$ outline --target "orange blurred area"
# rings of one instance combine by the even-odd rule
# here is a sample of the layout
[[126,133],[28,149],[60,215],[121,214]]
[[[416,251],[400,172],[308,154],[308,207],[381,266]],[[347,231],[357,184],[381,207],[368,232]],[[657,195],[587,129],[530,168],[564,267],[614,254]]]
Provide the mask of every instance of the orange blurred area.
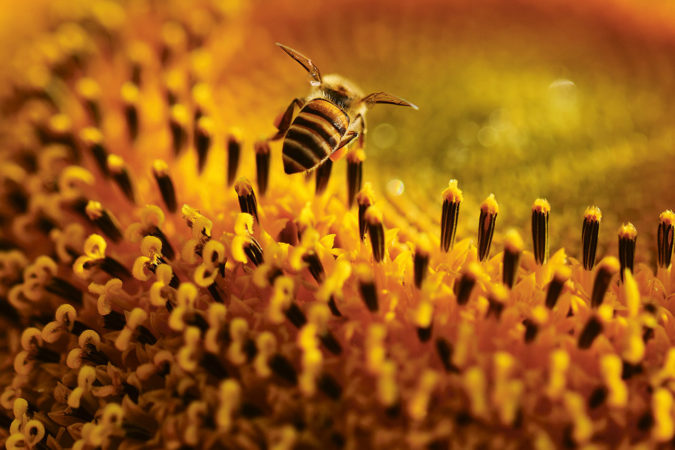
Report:
[[[673,108],[668,100],[673,88],[673,8],[665,4],[647,6],[632,2],[428,1],[412,3],[339,1],[326,4],[315,2],[216,2],[211,7],[223,20],[182,2],[162,3],[162,16],[152,0],[118,4],[114,2],[32,2],[25,8],[14,8],[8,1],[2,4],[5,61],[20,69],[23,49],[52,22],[94,8],[114,26],[121,26],[130,42],[143,43],[147,57],[143,101],[145,132],[135,149],[124,150],[122,117],[117,112],[120,86],[128,79],[128,61],[122,56],[97,55],[91,67],[92,76],[105,86],[103,102],[113,110],[105,124],[106,133],[137,173],[145,173],[155,157],[171,158],[162,88],[169,69],[158,64],[159,43],[171,37],[171,17],[201,32],[205,39],[203,48],[186,52],[177,69],[191,68],[208,87],[209,108],[216,119],[218,140],[203,176],[195,183],[194,156],[186,155],[181,168],[187,200],[198,197],[205,208],[217,208],[209,193],[222,188],[222,168],[225,163],[223,135],[235,131],[245,138],[244,167],[253,168],[252,142],[273,132],[272,122],[292,98],[308,93],[306,74],[274,45],[278,40],[311,56],[324,73],[337,72],[354,80],[366,91],[385,90],[420,105],[420,112],[379,105],[369,114],[365,179],[374,182],[384,196],[388,181],[400,179],[395,195],[402,193],[404,204],[412,202],[434,224],[440,215],[439,194],[450,178],[457,178],[467,197],[459,236],[474,235],[477,221],[477,204],[492,192],[502,207],[497,232],[513,225],[527,234],[531,203],[540,196],[552,203],[551,230],[553,248],[564,244],[572,255],[578,254],[582,212],[593,203],[603,210],[600,254],[616,252],[616,231],[622,222],[633,221],[640,232],[638,259],[649,260],[653,252],[658,213],[674,205],[669,174],[673,166]],[[282,179],[279,148],[274,147],[273,179]],[[333,177],[334,189],[343,189],[343,177]],[[116,25],[114,18],[121,14],[127,21]],[[344,163],[337,164],[335,174],[344,172]]]

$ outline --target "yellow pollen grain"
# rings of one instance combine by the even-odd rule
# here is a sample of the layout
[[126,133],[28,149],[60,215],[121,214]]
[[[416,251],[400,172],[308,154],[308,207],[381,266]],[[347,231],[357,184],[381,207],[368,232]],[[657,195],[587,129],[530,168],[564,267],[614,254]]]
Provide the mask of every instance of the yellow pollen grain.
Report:
[[619,272],[620,268],[620,264],[618,258],[611,256],[609,256],[602,259],[598,265],[598,270],[601,270],[611,274],[615,274]]
[[518,231],[514,229],[509,229],[506,233],[504,237],[504,248],[512,253],[518,253],[523,251],[524,247],[524,243]]
[[495,198],[494,194],[490,194],[480,205],[480,209],[488,214],[493,216],[498,214],[499,210],[498,204]]
[[126,104],[131,105],[135,104],[138,100],[140,95],[139,90],[137,86],[131,82],[125,82],[122,86],[120,92],[122,99]]
[[618,235],[620,239],[626,239],[633,240],[637,238],[637,229],[633,224],[629,222],[624,224],[619,228]]
[[375,206],[369,206],[365,213],[365,219],[368,224],[373,225],[381,224],[383,220],[383,216],[381,211]]
[[585,220],[590,221],[597,222],[601,222],[602,218],[602,214],[600,209],[596,206],[590,206],[585,209],[584,216]]
[[462,191],[458,188],[458,180],[452,178],[447,185],[449,186],[442,191],[442,199],[451,203],[459,203],[463,201],[463,195]]
[[537,198],[539,199],[536,199],[532,207],[533,212],[543,213],[545,214],[550,212],[551,208],[549,202],[545,199]]
[[659,215],[659,222],[667,226],[675,226],[675,213],[671,210],[666,210]]

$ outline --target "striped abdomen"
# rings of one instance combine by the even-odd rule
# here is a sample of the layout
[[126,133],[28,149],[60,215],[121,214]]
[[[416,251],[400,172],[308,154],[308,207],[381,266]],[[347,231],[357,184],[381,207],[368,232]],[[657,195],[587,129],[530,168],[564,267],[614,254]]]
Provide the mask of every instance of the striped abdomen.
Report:
[[295,173],[312,169],[328,158],[336,149],[349,126],[349,117],[344,111],[329,101],[322,99],[313,99],[306,104],[293,121],[286,134],[283,145],[283,157],[284,169],[287,174]]

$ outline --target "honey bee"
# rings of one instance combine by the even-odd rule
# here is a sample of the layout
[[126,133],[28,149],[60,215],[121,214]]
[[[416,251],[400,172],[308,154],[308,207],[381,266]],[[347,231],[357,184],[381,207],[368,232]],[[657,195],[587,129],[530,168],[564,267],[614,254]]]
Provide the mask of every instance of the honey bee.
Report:
[[[352,82],[339,75],[331,74],[322,77],[318,68],[310,59],[292,48],[276,43],[280,48],[301,65],[310,74],[312,90],[307,98],[295,98],[275,123],[278,130],[269,140],[274,141],[284,138],[282,149],[285,174],[291,174],[314,169],[330,158],[333,162],[337,160],[345,153],[348,145],[358,137],[359,145],[363,146],[366,131],[365,114],[368,107],[374,104],[383,103],[410,107],[418,109],[415,105],[405,100],[383,92],[376,92],[364,96],[361,90]],[[294,117],[295,109],[299,107],[299,113]]]

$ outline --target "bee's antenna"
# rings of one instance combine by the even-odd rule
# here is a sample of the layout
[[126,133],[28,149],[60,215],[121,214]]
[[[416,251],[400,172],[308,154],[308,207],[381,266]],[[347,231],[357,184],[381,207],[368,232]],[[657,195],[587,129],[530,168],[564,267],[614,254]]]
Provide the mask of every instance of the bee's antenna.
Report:
[[299,52],[293,49],[282,44],[277,42],[276,45],[278,46],[285,52],[304,67],[315,82],[321,84],[322,80],[320,72],[318,68],[312,61],[312,60]]

